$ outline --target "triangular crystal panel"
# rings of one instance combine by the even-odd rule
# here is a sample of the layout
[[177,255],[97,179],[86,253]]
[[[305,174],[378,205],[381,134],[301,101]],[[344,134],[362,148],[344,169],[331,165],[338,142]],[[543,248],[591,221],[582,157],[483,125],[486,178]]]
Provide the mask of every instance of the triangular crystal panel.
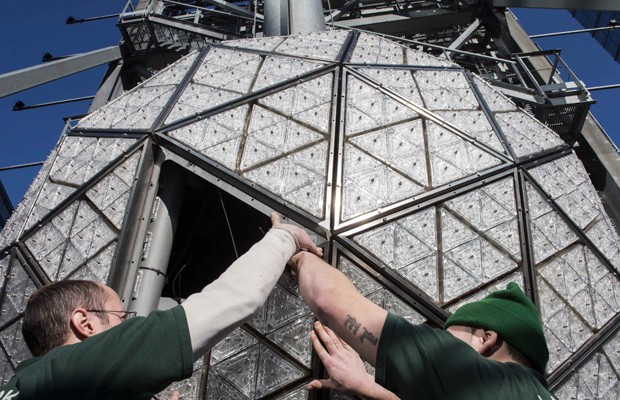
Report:
[[260,99],[259,104],[279,112],[288,118],[291,118],[301,124],[306,124],[323,133],[327,133],[330,125],[330,120],[333,78],[333,74],[330,73],[273,94]]
[[336,61],[339,54],[349,33],[347,30],[330,30],[317,33],[310,36],[302,35],[297,35],[289,36],[280,44],[276,47],[275,52],[285,54],[328,61]]
[[547,150],[558,148],[564,144],[557,134],[536,120],[531,116],[522,111],[509,112],[496,114],[495,118],[498,124],[508,141],[516,156],[520,158]]
[[247,333],[241,328],[237,328],[213,347],[211,351],[211,364],[216,364],[225,359],[235,354],[256,344],[257,340],[252,336]]
[[325,213],[325,194],[327,162],[327,142],[323,141],[311,147],[307,148],[243,174],[246,178],[258,184],[271,192],[292,203],[311,214],[321,218]]
[[553,370],[557,365],[563,361],[592,335],[592,332],[570,307],[543,281],[539,279],[538,284],[541,316],[546,337],[547,337],[550,354],[548,369]]
[[414,72],[414,76],[417,83],[426,108],[433,111],[444,110],[479,110],[480,106],[471,87],[462,72],[457,70],[453,71],[422,70]]
[[360,293],[365,296],[375,292],[381,288],[382,286],[350,261],[343,257],[339,257],[339,268],[342,273],[346,275]]
[[0,327],[23,312],[27,301],[30,296],[36,289],[35,283],[26,272],[20,261],[15,256],[11,263],[10,269],[6,278],[6,288],[2,302],[2,306],[0,310]]
[[215,373],[209,374],[207,394],[207,400],[221,400],[225,399],[236,400],[248,400],[249,398],[243,394],[237,389],[232,385]]
[[413,72],[409,70],[387,69],[373,68],[359,68],[355,70],[360,72],[380,85],[384,88],[389,90],[403,97],[410,102],[420,107],[423,107],[423,102],[416,83],[413,78]]
[[70,272],[70,279],[78,279],[95,281],[102,284],[106,284],[109,273],[113,265],[115,251],[116,249],[116,242],[110,245],[76,271],[71,272],[69,267],[62,266],[59,272],[58,279],[60,280],[65,279]]
[[256,385],[256,397],[262,397],[271,393],[287,384],[304,376],[306,373],[295,366],[287,360],[277,354],[266,346],[260,345],[260,353],[258,365],[258,371]]
[[[537,191],[528,183],[526,184],[528,199],[528,203],[529,209],[534,211],[530,215],[531,228],[534,254],[534,260],[538,263],[577,240],[577,236],[573,231],[560,216],[557,212],[553,211],[545,201],[535,200],[539,197],[533,193]],[[543,212],[536,210],[538,206],[543,208]]]
[[0,334],[0,340],[7,352],[10,360],[13,367],[17,367],[17,365],[23,361],[32,357],[32,356],[23,337],[22,330],[23,318],[21,318],[3,330]]
[[484,99],[491,112],[512,111],[517,110],[516,104],[503,95],[497,90],[493,88],[485,81],[476,75],[472,74],[474,82],[478,90]]
[[379,128],[417,117],[418,114],[404,105],[378,90],[356,78],[349,76],[347,83],[346,108],[346,122],[345,133],[349,135]]
[[215,107],[243,96],[251,91],[252,86],[262,62],[262,57],[254,53],[242,52],[233,49],[217,48],[212,48],[202,61],[200,66],[174,106],[170,114],[166,119],[166,124],[170,124],[180,119],[204,112]]
[[432,182],[433,187],[437,187],[445,184],[483,171],[500,164],[502,161],[494,156],[468,142],[457,135],[434,123],[429,121],[427,123]]
[[445,67],[456,67],[456,64],[453,63],[445,58],[442,58],[431,55],[420,50],[406,49],[406,62],[408,65],[417,66]]
[[296,358],[300,362],[310,369],[311,361],[312,347],[310,339],[310,333],[313,328],[313,321],[314,319],[312,315],[300,318],[270,334],[268,337],[285,350],[289,354]]
[[403,64],[404,60],[404,55],[403,53],[406,48],[392,41],[382,37],[362,32],[357,39],[350,59],[350,63],[378,64]]
[[422,187],[386,165],[378,161],[351,145],[345,145],[344,157],[345,167],[343,175],[343,203],[342,218],[347,219],[408,198],[422,191]]
[[284,290],[280,286],[276,286],[270,294],[266,302],[263,306],[264,311],[257,312],[250,323],[263,333],[267,333],[272,332],[289,322],[310,313],[310,309],[305,304],[302,300]]
[[77,128],[118,129],[150,129],[179,84],[196,58],[197,53],[193,53],[178,61],[130,91],[107,104],[80,121]]
[[167,134],[171,137],[185,144],[195,150],[199,153],[221,164],[231,170],[235,170],[237,166],[237,160],[239,156],[240,145],[250,106],[244,105],[200,120],[169,132]]
[[413,121],[393,126],[389,128],[376,131],[350,138],[349,141],[368,153],[373,155],[377,158],[383,160],[391,167],[401,172],[420,185],[424,186],[428,185],[428,176],[426,162],[426,154],[421,120],[418,119]]
[[593,220],[601,214],[602,204],[596,192],[593,187],[586,171],[576,155],[572,154],[535,168],[527,170],[539,185],[551,196],[568,216],[582,229],[589,225]]
[[483,111],[475,111],[459,110],[457,111],[437,111],[437,115],[443,120],[467,134],[479,142],[484,144],[501,153],[506,153],[497,135],[492,127]]
[[257,344],[242,352],[212,366],[211,370],[216,373],[230,383],[237,390],[250,399],[254,399],[256,391],[256,372],[259,365],[259,349],[260,345]]
[[254,107],[248,129],[248,133],[240,168],[246,170],[254,166],[279,157],[287,153],[296,151],[311,143],[322,140],[324,136],[290,119],[270,111],[261,107]]
[[325,66],[325,64],[308,60],[288,57],[276,56],[266,56],[254,84],[253,91],[264,89],[275,84],[295,78],[301,75]]

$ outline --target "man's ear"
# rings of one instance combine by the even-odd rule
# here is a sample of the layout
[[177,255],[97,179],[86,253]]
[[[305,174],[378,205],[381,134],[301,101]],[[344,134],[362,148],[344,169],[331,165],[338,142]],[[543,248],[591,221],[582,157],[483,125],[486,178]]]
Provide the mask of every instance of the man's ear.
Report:
[[81,308],[77,308],[71,313],[70,325],[72,330],[77,338],[83,340],[94,335],[95,333],[95,328],[92,323],[92,316],[85,309]]
[[497,349],[495,348],[501,346],[497,332],[489,330],[484,330],[484,334],[482,338],[482,344],[478,352],[482,355],[493,354]]

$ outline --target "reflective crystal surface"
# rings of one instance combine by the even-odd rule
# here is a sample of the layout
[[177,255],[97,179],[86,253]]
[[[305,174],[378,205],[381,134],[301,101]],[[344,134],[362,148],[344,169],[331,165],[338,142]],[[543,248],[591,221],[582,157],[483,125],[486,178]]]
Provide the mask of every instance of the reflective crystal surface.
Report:
[[358,290],[361,293],[376,304],[390,312],[400,316],[404,318],[412,324],[418,324],[424,322],[424,318],[414,309],[385,288],[355,264],[344,257],[339,257],[338,268],[348,277]]
[[14,374],[14,368],[10,362],[8,357],[2,349],[0,349],[0,385],[5,385],[10,379]]
[[[152,206],[140,196],[151,178],[137,174],[154,170],[151,152],[216,183],[218,187],[263,212],[275,208],[311,231],[324,245],[329,258],[369,300],[413,323],[436,322],[420,305],[430,300],[450,312],[516,280],[539,307],[551,354],[548,373],[561,372],[558,398],[616,398],[619,388],[620,354],[616,320],[620,312],[620,240],[613,220],[606,213],[585,168],[559,137],[479,77],[446,60],[369,33],[330,30],[308,35],[227,41],[188,55],[85,118],[62,137],[0,236],[0,285],[5,278],[0,318],[0,379],[6,380],[19,360],[28,356],[19,337],[19,316],[37,280],[86,279],[106,283],[111,271],[122,272],[115,258],[133,250],[139,254],[144,239],[130,223],[128,203],[141,210]],[[232,332],[211,350],[208,368],[196,363],[193,376],[157,396],[162,400],[176,387],[187,400],[204,393],[207,399],[309,399],[304,387],[318,367],[308,336],[315,318],[301,298],[295,279],[284,273],[265,304],[248,323]],[[138,136],[149,134],[144,148],[128,152]],[[139,289],[144,281],[140,272],[123,283]]]
[[117,233],[111,229],[108,225],[90,206],[86,201],[73,204],[41,228],[32,236],[26,240],[26,245],[52,281],[62,279],[59,275],[61,267],[64,275],[69,273],[104,249],[117,237]]
[[361,32],[349,61],[352,63],[377,64],[404,64],[404,52],[406,48],[385,38]]
[[194,363],[192,376],[189,378],[181,381],[175,382],[155,397],[158,400],[167,400],[171,398],[173,391],[177,391],[179,394],[179,399],[198,399],[201,387],[201,383],[203,372],[204,363],[202,358]]
[[21,317],[20,319],[0,332],[0,341],[8,354],[11,363],[15,368],[21,362],[31,357],[32,356],[26,344],[22,334],[22,326],[23,320]]
[[[13,258],[6,280],[6,288],[2,300],[0,311],[0,326],[3,326],[24,311],[26,303],[31,294],[37,289],[32,279],[24,269],[23,265],[18,258]],[[15,343],[16,346],[20,344]]]
[[585,323],[569,305],[569,304],[554,292],[551,287],[541,280],[539,280],[538,285],[540,305],[540,310],[543,323],[543,327],[549,350],[550,356],[547,368],[550,371],[567,358],[583,344],[592,334],[592,332]]
[[517,157],[521,157],[532,154],[557,148],[565,143],[551,130],[538,122],[531,116],[522,111],[510,111],[505,113],[497,113],[495,116],[499,126],[508,140],[508,144],[511,146]]

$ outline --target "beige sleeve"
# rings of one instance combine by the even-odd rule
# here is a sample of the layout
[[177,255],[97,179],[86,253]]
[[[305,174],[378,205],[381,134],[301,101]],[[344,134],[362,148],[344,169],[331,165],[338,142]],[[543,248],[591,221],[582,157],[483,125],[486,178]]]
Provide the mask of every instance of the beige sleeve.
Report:
[[216,280],[204,288],[201,292],[191,295],[182,305],[186,313],[191,341],[194,360],[198,359],[210,348],[243,323],[256,311],[262,306],[281,275],[287,262],[295,253],[298,247],[294,235],[285,229],[279,228],[272,228],[261,241],[257,243],[246,253],[238,259]]

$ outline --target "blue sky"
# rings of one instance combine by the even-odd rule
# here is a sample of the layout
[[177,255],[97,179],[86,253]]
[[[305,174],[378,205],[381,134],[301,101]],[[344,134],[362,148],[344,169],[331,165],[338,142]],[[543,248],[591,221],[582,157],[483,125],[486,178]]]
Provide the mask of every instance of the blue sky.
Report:
[[[120,39],[120,32],[115,25],[116,18],[66,26],[65,19],[71,15],[77,19],[117,13],[123,9],[125,2],[116,0],[57,0],[48,2],[38,2],[26,8],[18,2],[5,2],[0,18],[0,35],[5,38],[1,46],[0,74],[31,66],[40,64],[42,55],[47,52],[57,56],[81,53],[116,44]],[[11,111],[14,104],[18,99],[29,105],[58,100],[94,95],[105,71],[105,67],[99,67],[67,78],[0,99],[0,167],[42,161],[47,157],[59,138],[64,126],[63,117],[85,113],[90,105],[89,101],[16,112]],[[536,39],[537,43],[544,49],[560,48],[564,59],[586,86],[595,86],[620,83],[620,66],[587,33],[556,38]],[[528,33],[535,34],[580,29],[580,25],[565,10],[516,9],[515,14]],[[620,89],[593,92],[592,96],[598,103],[591,108],[597,119],[616,143],[620,145],[619,111]],[[14,205],[18,204],[38,171],[38,167],[0,172],[0,177]]]

